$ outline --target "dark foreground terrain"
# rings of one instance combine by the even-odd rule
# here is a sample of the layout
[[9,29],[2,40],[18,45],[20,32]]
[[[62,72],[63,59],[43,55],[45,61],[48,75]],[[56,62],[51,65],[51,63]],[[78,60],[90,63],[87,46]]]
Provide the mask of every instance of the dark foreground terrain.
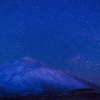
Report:
[[25,98],[21,97],[15,98],[6,98],[8,97],[4,98],[1,98],[0,100],[100,100],[100,91],[99,90],[91,89],[79,89],[81,90],[76,90],[70,91],[67,93],[54,94],[48,93],[44,94],[46,93],[43,94],[31,96]]

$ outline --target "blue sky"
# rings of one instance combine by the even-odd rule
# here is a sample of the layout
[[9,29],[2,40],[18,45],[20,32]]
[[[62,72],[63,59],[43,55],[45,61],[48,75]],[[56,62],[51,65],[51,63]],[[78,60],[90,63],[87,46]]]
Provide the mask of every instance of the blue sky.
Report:
[[100,79],[100,52],[99,54],[100,48],[100,1],[98,0],[44,0],[9,0],[11,1],[5,0],[0,0],[0,60],[1,58],[0,64],[3,64],[10,61],[22,58],[26,56],[29,56],[35,59],[40,62],[47,64],[47,65],[56,67],[61,69],[74,75],[81,77],[86,80],[91,81],[99,86],[100,82],[97,80]]

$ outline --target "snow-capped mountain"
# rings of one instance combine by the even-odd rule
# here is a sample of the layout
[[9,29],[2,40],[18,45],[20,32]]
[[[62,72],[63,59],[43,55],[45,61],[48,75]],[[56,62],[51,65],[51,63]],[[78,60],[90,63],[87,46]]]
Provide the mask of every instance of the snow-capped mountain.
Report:
[[26,57],[19,60],[15,60],[17,61],[7,63],[1,66],[0,67],[0,97],[10,97],[25,96],[37,94],[46,93],[53,93],[66,92],[71,90],[80,89],[100,89],[99,87],[95,85],[78,78],[70,75],[58,69],[49,67],[44,65],[44,64],[39,63],[36,61],[28,57]]

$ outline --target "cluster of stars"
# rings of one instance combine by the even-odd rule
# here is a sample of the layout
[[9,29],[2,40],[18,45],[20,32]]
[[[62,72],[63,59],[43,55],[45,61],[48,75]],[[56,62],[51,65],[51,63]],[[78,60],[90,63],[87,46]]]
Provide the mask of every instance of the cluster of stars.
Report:
[[58,67],[74,75],[78,76],[94,83],[98,85],[100,85],[100,83],[97,78],[100,78],[99,72],[100,73],[100,36],[100,1],[98,0],[44,0],[16,0],[18,1],[12,0],[0,0],[0,60],[1,58],[0,64],[1,64],[17,59],[21,58],[25,56],[29,56],[48,65]]

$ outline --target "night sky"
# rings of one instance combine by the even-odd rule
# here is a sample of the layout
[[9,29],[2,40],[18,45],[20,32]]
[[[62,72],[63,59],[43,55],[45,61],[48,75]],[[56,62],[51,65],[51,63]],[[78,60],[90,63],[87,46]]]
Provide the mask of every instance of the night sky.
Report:
[[63,70],[73,75],[75,75],[91,82],[96,84],[100,86],[100,0],[0,0],[0,65],[1,65],[7,62],[22,58],[26,56],[28,56],[34,58],[34,59],[47,65],[62,69]]

